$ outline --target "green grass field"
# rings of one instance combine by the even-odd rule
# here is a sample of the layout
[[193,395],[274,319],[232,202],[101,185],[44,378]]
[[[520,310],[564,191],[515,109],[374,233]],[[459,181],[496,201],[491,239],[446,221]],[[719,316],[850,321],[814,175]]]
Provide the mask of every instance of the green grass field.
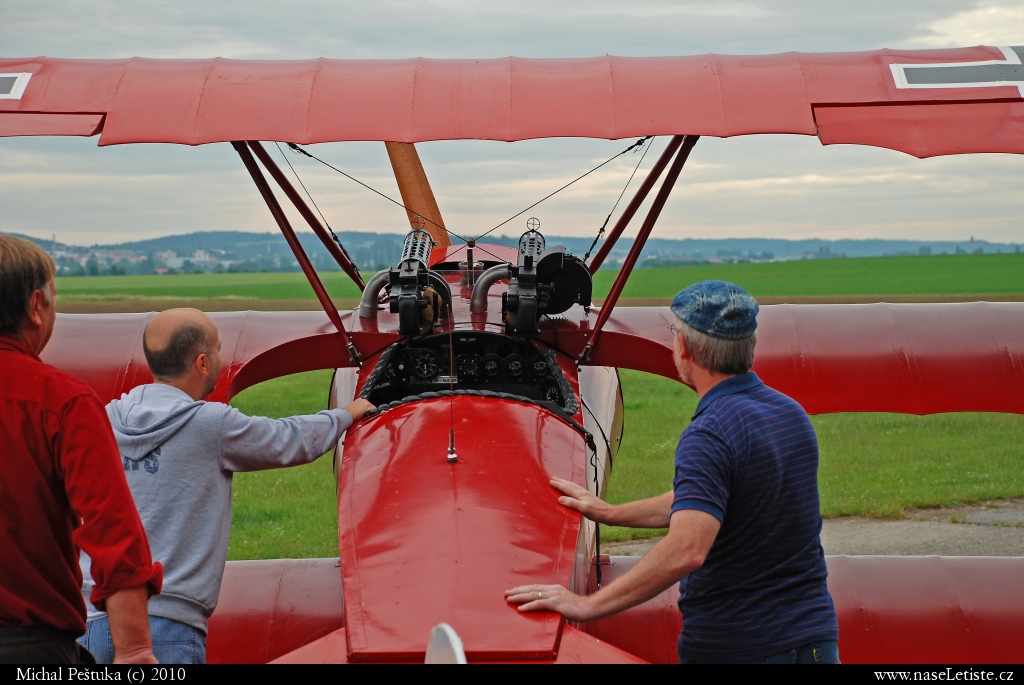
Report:
[[[132,297],[189,298],[251,298],[269,300],[291,300],[316,298],[303,273],[288,273],[189,274],[130,276],[63,277],[56,279],[59,298],[89,298],[120,299]],[[330,294],[337,299],[359,299],[359,290],[343,272],[325,272],[321,277]]]
[[[333,452],[310,464],[293,468],[238,474],[234,477],[232,532],[229,550],[229,559],[293,558],[338,556],[336,497],[332,465]],[[279,417],[316,412],[326,407],[332,371],[316,371],[273,380],[243,391],[231,403],[246,414]]]
[[[656,269],[635,269],[623,294],[625,298],[670,298],[680,289],[691,283],[707,279],[721,279],[738,283],[757,297],[950,294],[1004,294],[1024,292],[1024,254],[949,255],[813,260],[788,262],[705,265]],[[207,274],[139,276],[68,277],[56,279],[61,299],[89,298],[164,297],[211,298],[238,297],[272,300],[313,299],[313,291],[301,273],[250,273],[246,274]],[[340,272],[329,272],[321,275],[332,297],[350,300],[359,299],[358,289]],[[615,272],[601,271],[595,277],[594,296],[603,298],[614,279]]]
[[[812,416],[820,444],[820,484],[823,514],[827,517],[850,516],[899,517],[908,509],[1024,496],[1024,415],[970,413],[915,416],[875,413]],[[696,394],[676,381],[626,369],[620,372],[626,412],[625,437],[609,483],[608,500],[620,502],[657,495],[670,489],[674,470],[672,460],[679,436],[696,407]],[[610,528],[603,539],[614,540],[653,533]]]
[[[1024,496],[1024,416],[965,414],[919,417],[876,414],[843,414],[813,418],[822,444],[820,478],[823,512],[827,517],[849,515],[896,517],[906,509]],[[687,284],[712,277],[737,282],[759,297],[1018,294],[1024,293],[1024,254],[993,254],[817,260],[756,264],[708,265],[635,271],[623,297],[666,299]],[[330,455],[309,466],[236,476],[235,505],[230,555],[232,559],[328,556],[337,554],[336,500]],[[609,499],[621,501],[658,494],[670,488],[675,444],[695,405],[695,394],[677,382],[626,370],[622,374],[626,411],[625,439],[609,485]],[[157,310],[162,306],[155,298],[193,298],[213,302],[245,297],[248,306],[259,307],[256,301],[312,300],[313,292],[300,273],[58,278],[59,300],[112,303],[132,297]],[[267,382],[242,393],[232,402],[246,413],[277,416],[316,411],[325,406],[330,372],[314,372]],[[326,273],[323,279],[336,299],[357,300],[358,292],[341,273]],[[601,271],[595,281],[595,296],[605,295],[615,274]],[[636,532],[611,528],[603,533],[605,540],[623,539]]]
[[[1024,496],[1024,469],[1021,439],[1024,432],[1023,416],[973,413],[919,417],[885,414],[842,414],[813,417],[821,446],[820,480],[823,512],[826,517],[857,515],[880,517],[898,517],[905,509]],[[235,559],[334,556],[337,552],[336,499],[330,454],[309,466],[235,476],[233,529],[229,557]],[[660,494],[671,488],[675,445],[696,405],[696,394],[678,382],[634,371],[622,371],[626,417],[624,440],[609,483],[608,500],[618,502]],[[318,411],[325,406],[330,372],[321,371],[274,380],[246,390],[231,402],[247,413],[277,416]],[[619,540],[660,533],[606,527],[601,531],[603,540]]]
[[[1007,254],[949,255],[812,260],[785,262],[709,265],[634,270],[623,293],[626,298],[669,298],[688,284],[708,279],[719,279],[737,283],[756,297],[811,297],[864,295],[983,294],[1021,293],[1024,289],[1024,253]],[[595,276],[594,293],[599,296],[606,294],[616,274],[602,271]]]

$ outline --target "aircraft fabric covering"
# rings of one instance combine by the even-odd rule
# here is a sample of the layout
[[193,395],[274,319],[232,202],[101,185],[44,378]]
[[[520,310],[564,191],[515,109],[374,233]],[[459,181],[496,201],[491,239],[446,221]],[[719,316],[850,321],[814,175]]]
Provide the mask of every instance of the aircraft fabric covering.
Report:
[[887,147],[920,157],[973,152],[1024,153],[1023,49],[980,46],[960,49],[748,56],[708,55],[682,57],[551,59],[506,58],[483,60],[333,60],[278,61],[126,59],[122,60],[0,59],[0,135],[100,135],[100,145],[153,142],[195,145],[236,140],[270,140],[300,143],[358,140],[409,142],[456,139],[516,140],[551,137],[625,138],[650,135],[686,134],[723,137],[763,133],[817,135],[824,144],[849,143]]

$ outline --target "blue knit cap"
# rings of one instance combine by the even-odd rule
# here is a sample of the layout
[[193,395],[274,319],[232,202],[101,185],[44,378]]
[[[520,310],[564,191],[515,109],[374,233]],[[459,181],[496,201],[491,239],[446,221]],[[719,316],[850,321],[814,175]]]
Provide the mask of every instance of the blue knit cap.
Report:
[[756,331],[757,324],[756,319],[759,307],[755,299],[736,284],[715,280],[708,280],[691,285],[678,293],[671,304],[671,311],[681,320],[695,330],[716,338],[737,339],[748,337]]

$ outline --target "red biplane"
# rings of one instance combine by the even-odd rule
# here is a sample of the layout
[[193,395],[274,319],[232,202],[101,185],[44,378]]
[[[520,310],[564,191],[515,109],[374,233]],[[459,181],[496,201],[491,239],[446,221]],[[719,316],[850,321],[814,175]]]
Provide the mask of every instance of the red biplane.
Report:
[[[341,405],[360,394],[380,409],[351,430],[338,450],[339,559],[231,562],[209,634],[209,658],[220,662],[389,662],[423,660],[432,628],[446,622],[457,632],[469,661],[590,662],[673,662],[680,624],[675,589],[622,614],[579,626],[553,614],[522,614],[503,600],[504,589],[526,582],[560,583],[582,593],[621,574],[633,560],[599,555],[593,526],[559,504],[547,480],[555,475],[604,490],[623,425],[617,366],[674,378],[667,310],[614,306],[699,135],[725,137],[764,133],[818,136],[823,144],[879,145],[919,157],[978,152],[1024,153],[1024,48],[979,47],[932,51],[643,58],[244,62],[240,61],[0,59],[0,135],[99,135],[99,143],[233,144],[323,305],[324,313],[217,313],[226,364],[213,398],[224,401],[248,386],[277,376],[315,369],[336,368],[331,400]],[[755,370],[767,383],[799,400],[810,413],[874,411],[920,414],[961,411],[1024,413],[1024,304],[955,304],[763,306]],[[448,240],[411,144],[422,141],[461,139],[517,140],[563,136],[616,139],[668,135],[671,141],[593,260],[587,264],[529,230],[517,249]],[[839,613],[841,653],[845,662],[1019,662],[1024,619],[1024,558],[829,557],[830,586]],[[394,266],[364,281],[262,147],[260,140],[305,144],[333,141],[387,141],[406,204],[426,225],[409,233]],[[61,315],[44,358],[87,381],[105,401],[150,380],[140,345],[147,315]],[[295,236],[278,196],[290,200],[364,294],[356,311],[338,312]],[[591,306],[591,277],[661,177],[665,176],[603,307]]]

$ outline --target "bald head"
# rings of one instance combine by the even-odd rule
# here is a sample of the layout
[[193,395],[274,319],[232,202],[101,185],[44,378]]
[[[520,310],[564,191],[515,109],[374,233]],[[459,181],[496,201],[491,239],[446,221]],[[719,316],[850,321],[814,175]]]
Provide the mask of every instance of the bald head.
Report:
[[211,318],[197,309],[180,308],[161,312],[151,319],[145,330],[143,343],[145,356],[155,379],[161,381],[167,381],[181,378],[187,374],[199,356],[204,354],[210,356],[219,344],[219,335],[215,324]]

